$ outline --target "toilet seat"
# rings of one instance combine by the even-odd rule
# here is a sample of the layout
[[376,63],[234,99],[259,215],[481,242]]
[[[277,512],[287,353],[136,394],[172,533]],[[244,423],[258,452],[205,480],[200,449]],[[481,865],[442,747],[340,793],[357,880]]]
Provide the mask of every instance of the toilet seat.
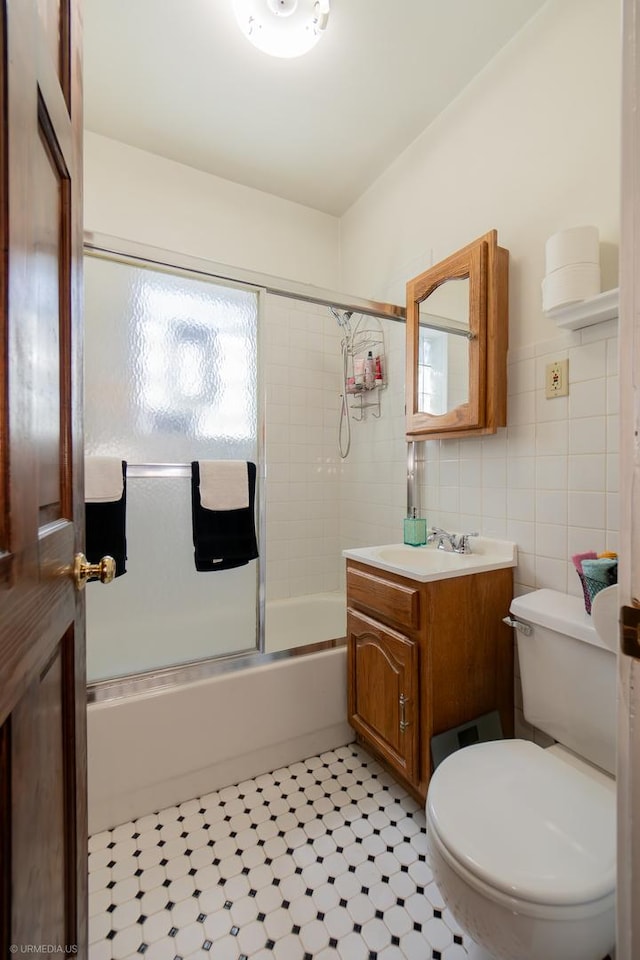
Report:
[[495,900],[524,903],[535,913],[555,912],[555,908],[604,909],[614,895],[616,876],[615,783],[595,778],[529,741],[507,740],[472,745],[451,755],[437,769],[430,781],[427,805],[428,828],[442,855],[480,891]]
[[483,881],[451,856],[440,840],[427,815],[428,846],[433,868],[433,856],[437,855],[466,887],[477,895],[486,906],[490,904],[507,912],[510,917],[525,917],[534,922],[557,922],[561,920],[564,924],[589,920],[607,913],[615,914],[615,889],[600,899],[583,904],[562,905],[554,904],[541,904],[504,893],[496,887]]

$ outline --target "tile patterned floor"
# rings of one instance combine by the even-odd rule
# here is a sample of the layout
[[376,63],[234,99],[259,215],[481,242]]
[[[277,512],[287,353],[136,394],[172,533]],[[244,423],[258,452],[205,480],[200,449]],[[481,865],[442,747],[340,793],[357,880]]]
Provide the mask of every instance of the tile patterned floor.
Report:
[[488,956],[464,936],[445,907],[425,860],[425,820],[423,810],[357,745],[351,744],[123,825],[89,838],[90,960],[213,960],[484,960]]

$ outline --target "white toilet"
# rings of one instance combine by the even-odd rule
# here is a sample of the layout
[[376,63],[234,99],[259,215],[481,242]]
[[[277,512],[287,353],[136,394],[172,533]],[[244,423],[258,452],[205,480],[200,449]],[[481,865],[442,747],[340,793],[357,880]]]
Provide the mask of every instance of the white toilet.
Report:
[[[615,786],[616,674],[616,605],[607,589],[594,599],[593,620],[585,613],[582,599],[545,589],[512,600],[511,613],[521,624],[516,632],[526,719],[559,742],[545,749],[525,740],[501,740],[468,746],[448,756],[432,775],[427,798],[427,838],[432,871],[442,895],[459,925],[497,960],[600,960],[613,950],[615,939],[616,809]],[[599,610],[611,615],[600,628]]]

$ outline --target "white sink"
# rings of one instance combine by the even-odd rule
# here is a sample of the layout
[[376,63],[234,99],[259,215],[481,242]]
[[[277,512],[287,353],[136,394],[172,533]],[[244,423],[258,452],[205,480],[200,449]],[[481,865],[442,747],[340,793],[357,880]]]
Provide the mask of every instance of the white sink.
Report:
[[515,543],[482,537],[472,537],[470,541],[471,553],[459,554],[438,549],[435,544],[418,547],[409,546],[402,543],[343,550],[343,556],[408,578],[423,582],[472,574],[516,566],[517,562],[517,548]]

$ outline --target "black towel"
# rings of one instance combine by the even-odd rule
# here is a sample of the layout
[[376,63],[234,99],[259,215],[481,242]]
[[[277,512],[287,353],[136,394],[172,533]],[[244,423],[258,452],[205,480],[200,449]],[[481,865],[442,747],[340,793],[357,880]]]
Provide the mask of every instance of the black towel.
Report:
[[123,495],[118,501],[85,504],[86,541],[86,556],[90,563],[97,563],[106,555],[113,557],[116,563],[116,577],[126,574],[126,474],[126,461],[122,461],[123,481]]
[[198,461],[193,461],[191,485],[192,491],[192,522],[195,564],[197,571],[205,572],[235,568],[241,566],[258,557],[258,553],[254,517],[256,467],[254,463],[247,461],[249,503],[249,507],[233,510],[210,510],[202,507],[199,488],[200,474]]

